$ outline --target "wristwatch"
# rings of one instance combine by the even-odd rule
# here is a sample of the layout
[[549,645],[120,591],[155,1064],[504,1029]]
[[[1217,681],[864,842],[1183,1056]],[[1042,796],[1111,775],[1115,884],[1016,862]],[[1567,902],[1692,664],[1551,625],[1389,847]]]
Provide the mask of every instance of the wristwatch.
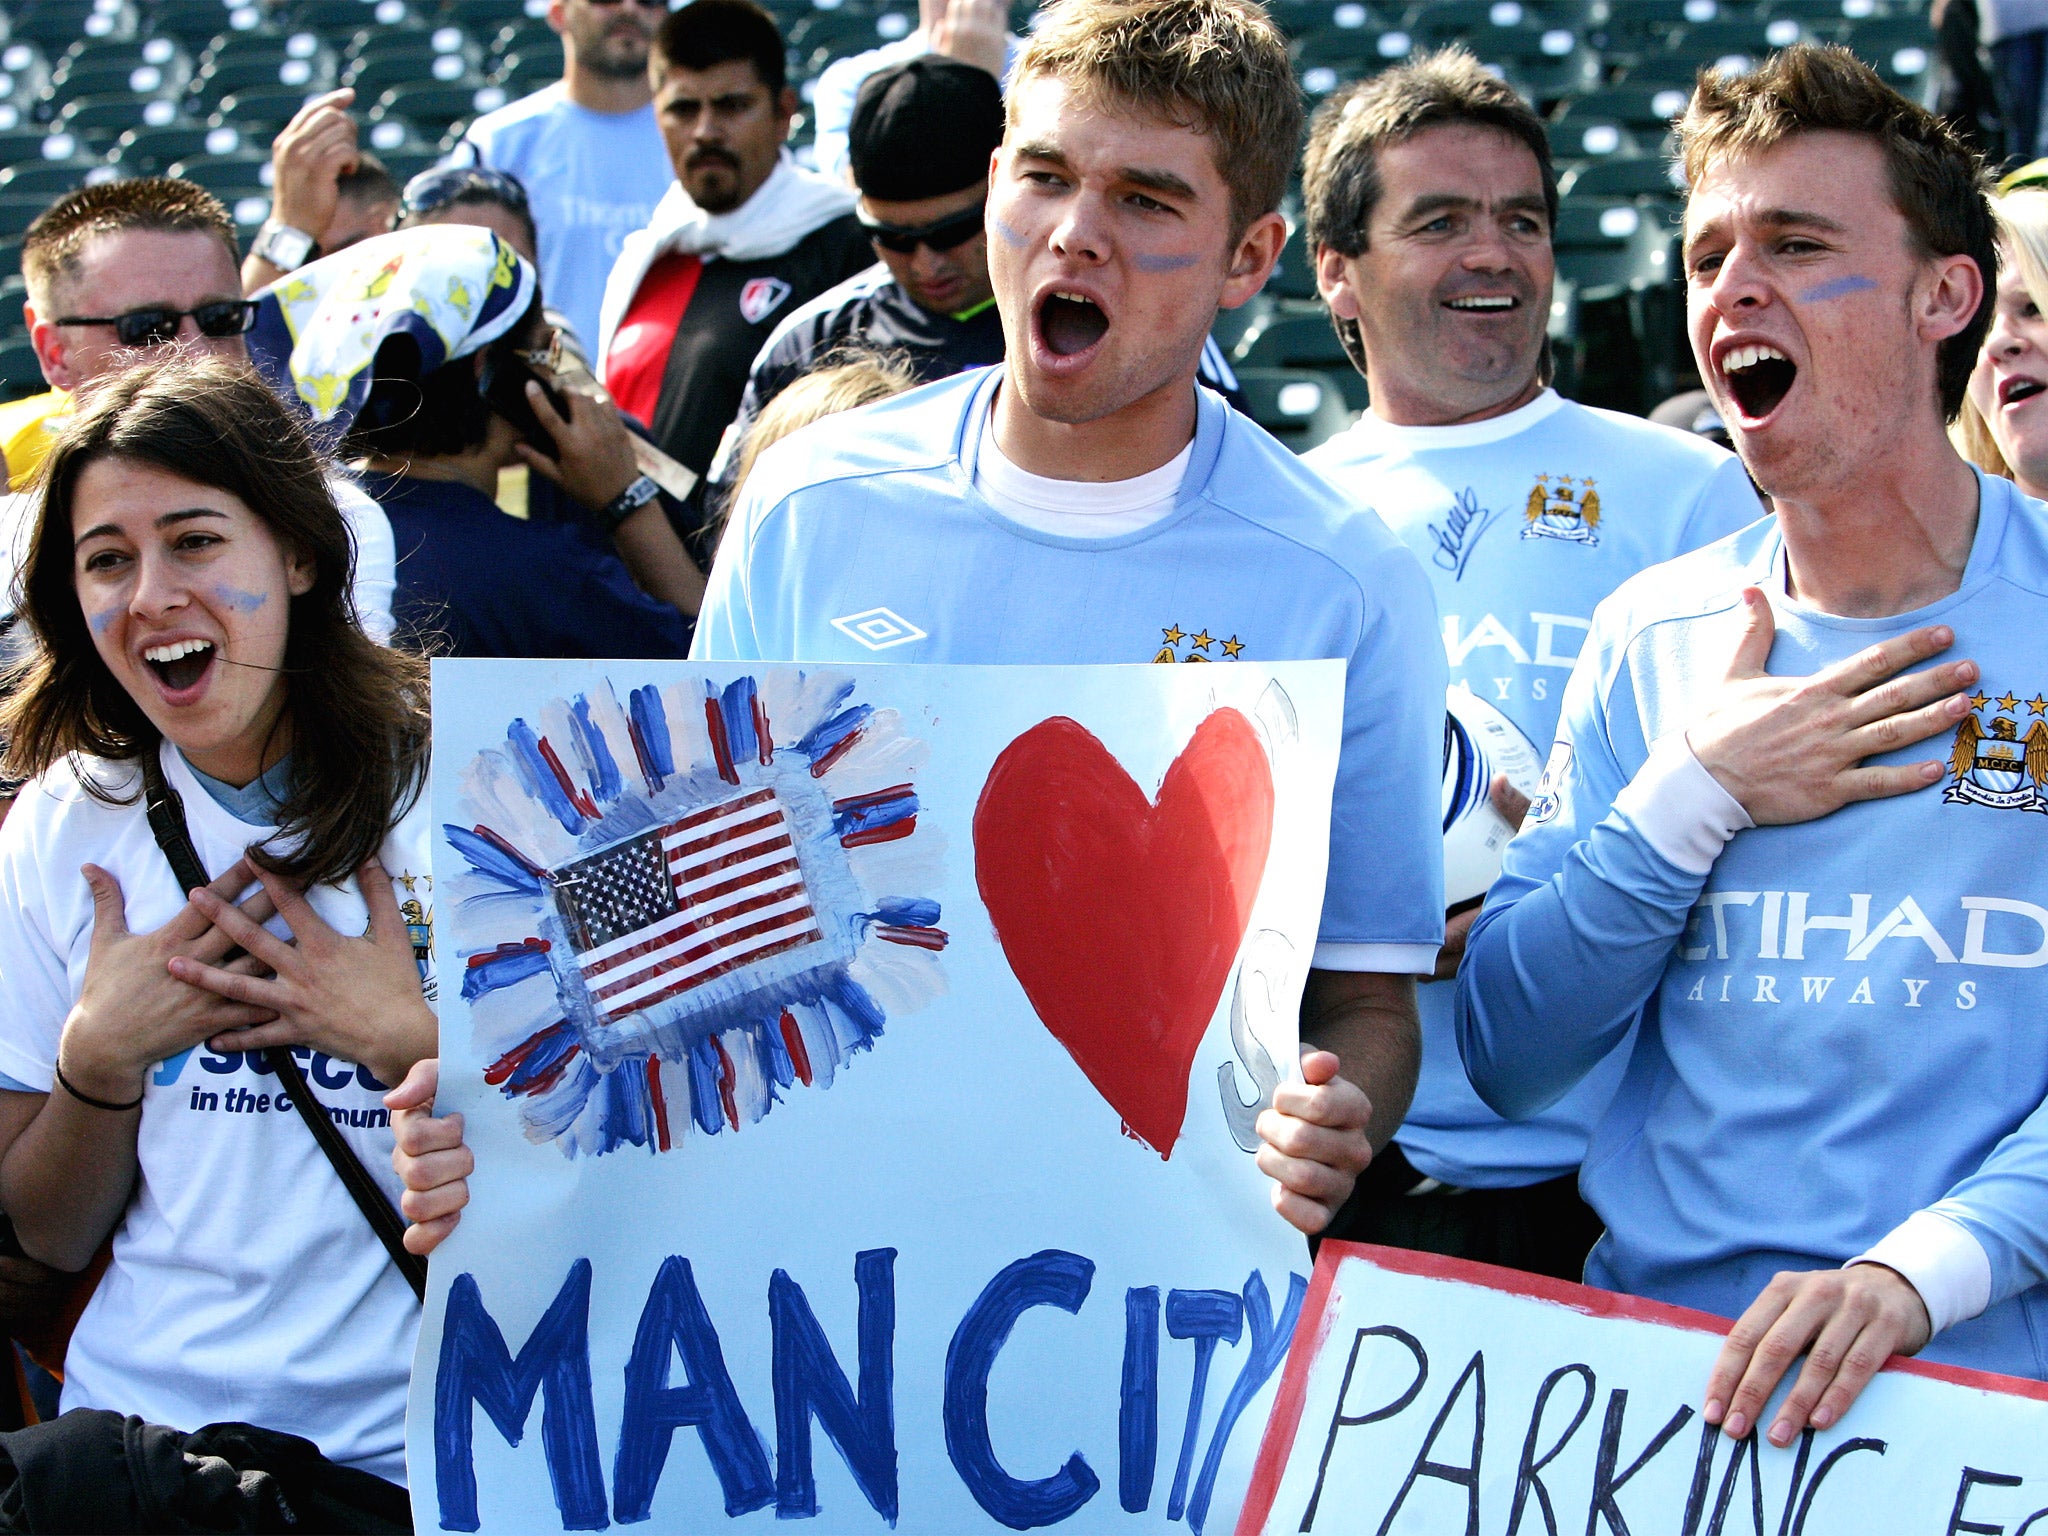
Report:
[[263,225],[251,247],[251,253],[284,272],[290,272],[306,264],[315,251],[317,241],[315,236],[299,229],[272,220]]
[[645,474],[640,474],[610,501],[598,510],[597,514],[609,531],[615,531],[626,519],[656,498],[660,489],[656,482]]

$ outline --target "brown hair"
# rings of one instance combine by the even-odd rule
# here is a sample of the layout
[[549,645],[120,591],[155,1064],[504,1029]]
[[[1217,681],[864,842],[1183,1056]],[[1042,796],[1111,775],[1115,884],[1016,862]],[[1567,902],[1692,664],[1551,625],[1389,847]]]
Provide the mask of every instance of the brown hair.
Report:
[[[1465,49],[1454,46],[1421,56],[1409,64],[1354,83],[1333,94],[1314,114],[1304,158],[1303,201],[1305,245],[1311,253],[1325,245],[1350,258],[1366,252],[1368,224],[1383,192],[1376,156],[1383,147],[1401,143],[1434,126],[1472,124],[1498,129],[1529,147],[1539,167],[1548,219],[1554,226],[1558,204],[1557,182],[1545,125],[1532,107]],[[1348,356],[1362,374],[1367,368],[1357,322],[1332,316],[1333,324]]]
[[79,256],[89,242],[100,235],[133,229],[210,234],[221,240],[233,264],[240,267],[239,245],[232,219],[222,203],[202,187],[181,179],[144,177],[85,187],[61,197],[31,223],[24,238],[20,260],[30,300],[40,314],[50,307],[52,287],[60,277],[75,278],[79,275]]
[[[1218,170],[1231,191],[1233,238],[1281,203],[1296,156],[1302,124],[1301,101],[1283,38],[1263,9],[1244,0],[1058,0],[1047,6],[1015,69],[1017,82],[1039,73],[1063,79],[1100,105],[1137,112],[1210,136]],[[1012,124],[1018,92],[1008,93]]]
[[1937,355],[1938,393],[1946,420],[1955,418],[1994,310],[1997,255],[1983,162],[1940,118],[1901,96],[1845,47],[1798,44],[1772,56],[1750,74],[1731,75],[1704,69],[1676,133],[1687,184],[1697,187],[1711,161],[1763,152],[1802,132],[1831,131],[1869,136],[1877,141],[1886,164],[1893,201],[1925,257],[1967,256],[1979,267],[1984,295],[1968,326],[1941,343]]
[[[100,659],[76,593],[71,516],[80,474],[91,464],[108,457],[153,467],[236,496],[315,574],[309,591],[291,599],[283,672],[287,681],[283,719],[291,731],[292,781],[278,820],[291,852],[250,854],[267,868],[306,883],[342,880],[375,853],[423,788],[429,741],[427,678],[423,659],[374,644],[358,629],[350,595],[354,551],[348,529],[328,490],[323,463],[299,417],[246,364],[175,354],[125,370],[85,395],[44,463],[33,540],[17,580],[14,603],[39,643],[10,680],[18,689],[0,710],[7,773],[24,779],[42,773],[69,754],[126,762],[158,749],[160,733]],[[118,800],[87,773],[80,778],[97,798]]]

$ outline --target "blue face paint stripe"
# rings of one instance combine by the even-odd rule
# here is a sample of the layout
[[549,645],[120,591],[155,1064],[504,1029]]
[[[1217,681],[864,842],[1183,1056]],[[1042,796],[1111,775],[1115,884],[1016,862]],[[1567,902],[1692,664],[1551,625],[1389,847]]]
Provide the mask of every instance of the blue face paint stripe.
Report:
[[1013,229],[992,213],[988,217],[988,226],[993,229],[1011,246],[1021,248],[1027,243],[1025,237]]
[[1879,286],[1874,280],[1858,275],[1847,275],[1816,286],[1800,295],[1801,302],[1821,302],[1860,292],[1874,290]]
[[1162,255],[1134,254],[1131,259],[1133,264],[1141,271],[1159,273],[1183,270],[1194,266],[1201,259],[1195,254]]
[[253,612],[264,606],[268,598],[267,593],[246,591],[221,583],[213,588],[216,598],[226,606],[238,612]]

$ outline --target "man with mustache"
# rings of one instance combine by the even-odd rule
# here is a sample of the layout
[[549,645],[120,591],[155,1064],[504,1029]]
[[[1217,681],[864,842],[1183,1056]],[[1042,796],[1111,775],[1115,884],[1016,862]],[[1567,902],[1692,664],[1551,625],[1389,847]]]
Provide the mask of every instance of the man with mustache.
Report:
[[564,72],[560,81],[473,121],[447,163],[496,170],[514,177],[528,197],[539,244],[539,267],[548,302],[570,319],[579,345],[587,348],[595,337],[605,281],[627,235],[645,224],[673,179],[666,150],[656,124],[648,66],[651,42],[665,10],[663,0],[550,0],[547,21],[562,37]]
[[676,178],[645,228],[629,236],[607,282],[597,335],[598,374],[621,407],[650,426],[659,447],[700,475],[708,469],[726,426],[738,411],[750,364],[787,313],[873,263],[872,249],[856,216],[853,190],[799,167],[783,148],[798,99],[786,82],[783,41],[773,19],[751,0],[698,0],[661,22],[648,60],[656,114]]

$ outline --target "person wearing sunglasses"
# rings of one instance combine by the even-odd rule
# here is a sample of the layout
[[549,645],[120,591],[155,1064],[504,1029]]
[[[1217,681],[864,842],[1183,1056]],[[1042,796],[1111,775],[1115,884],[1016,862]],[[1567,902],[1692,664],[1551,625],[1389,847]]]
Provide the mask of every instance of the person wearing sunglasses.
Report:
[[523,190],[537,234],[538,263],[550,303],[566,314],[577,337],[595,339],[604,284],[626,236],[646,224],[674,177],[655,117],[648,67],[650,45],[667,0],[550,0],[546,20],[562,38],[563,78],[472,122],[447,161],[448,168],[503,173]]
[[[27,289],[23,315],[49,391],[0,408],[0,445],[11,490],[21,491],[40,465],[58,429],[71,413],[72,397],[169,347],[239,363],[249,359],[245,339],[256,309],[242,294],[236,229],[220,201],[194,183],[164,178],[136,178],[78,190],[57,200],[28,229],[20,258]],[[395,573],[390,524],[374,501],[337,469],[330,486],[357,543],[353,598],[364,631],[380,641],[390,636]],[[24,514],[18,500],[0,510],[0,588],[15,569],[14,533]]]

